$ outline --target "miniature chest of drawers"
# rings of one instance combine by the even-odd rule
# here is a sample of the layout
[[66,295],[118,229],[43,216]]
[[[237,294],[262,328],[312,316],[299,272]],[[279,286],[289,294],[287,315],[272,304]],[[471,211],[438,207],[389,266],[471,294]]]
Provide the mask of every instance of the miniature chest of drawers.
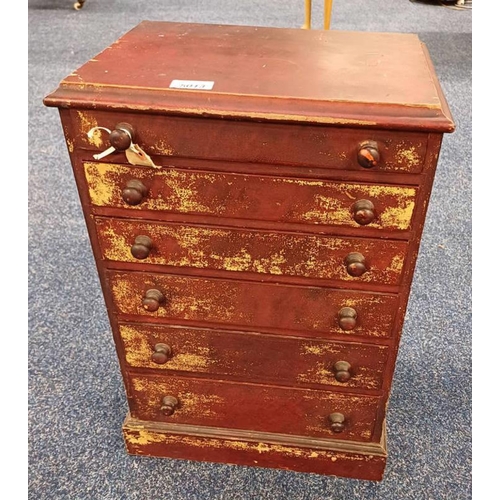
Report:
[[385,415],[414,268],[443,133],[455,128],[426,50],[415,35],[310,31],[271,28],[143,22],[70,76],[44,102],[58,107],[109,315],[130,408],[123,427],[127,450],[134,454],[270,467],[379,480],[386,463]]

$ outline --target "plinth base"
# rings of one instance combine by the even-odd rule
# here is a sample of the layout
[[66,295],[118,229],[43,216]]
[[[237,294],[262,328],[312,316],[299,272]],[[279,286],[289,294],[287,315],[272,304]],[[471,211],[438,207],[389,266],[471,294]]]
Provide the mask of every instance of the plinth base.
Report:
[[123,430],[127,451],[131,454],[146,456],[214,462],[239,465],[265,467],[370,480],[381,480],[386,465],[385,426],[380,443],[359,443],[337,440],[315,439],[295,436],[228,429],[153,422],[135,419],[129,416],[125,419]]

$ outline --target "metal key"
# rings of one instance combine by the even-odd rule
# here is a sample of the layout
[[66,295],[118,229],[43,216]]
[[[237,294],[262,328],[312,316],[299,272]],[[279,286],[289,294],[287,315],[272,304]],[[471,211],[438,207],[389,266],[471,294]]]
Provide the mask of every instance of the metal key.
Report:
[[[93,157],[94,159],[99,160],[107,156],[117,150],[112,146],[111,146],[102,152],[97,154],[94,154]],[[89,139],[93,137],[94,133],[98,130],[103,130],[111,134],[111,130],[107,129],[108,128],[96,126],[91,129],[87,132],[87,135]]]

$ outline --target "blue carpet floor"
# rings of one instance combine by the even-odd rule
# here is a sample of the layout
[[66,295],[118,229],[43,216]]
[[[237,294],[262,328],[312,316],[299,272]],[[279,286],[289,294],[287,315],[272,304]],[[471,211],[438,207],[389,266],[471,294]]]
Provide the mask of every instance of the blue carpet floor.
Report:
[[[121,433],[126,403],[110,330],[56,109],[43,108],[42,99],[60,80],[143,19],[285,27],[301,27],[304,1],[154,0],[88,0],[82,12],[73,11],[72,0],[29,0],[29,156],[29,498],[34,499],[198,499],[269,499],[314,500],[318,499],[458,500],[471,498],[471,407],[471,270],[471,12],[398,0],[338,0],[334,4],[332,25],[335,29],[418,33],[429,50],[458,127],[454,134],[445,136],[410,300],[388,414],[389,458],[384,482],[376,483],[281,471],[172,460],[131,457],[125,453]],[[322,2],[314,2],[313,27],[321,28]]]

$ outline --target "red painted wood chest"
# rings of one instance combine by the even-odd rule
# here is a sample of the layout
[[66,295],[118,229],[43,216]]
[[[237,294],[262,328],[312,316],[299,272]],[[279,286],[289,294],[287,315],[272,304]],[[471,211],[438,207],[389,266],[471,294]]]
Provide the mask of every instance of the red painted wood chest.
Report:
[[252,27],[143,22],[64,80],[44,104],[58,107],[104,294],[130,408],[122,430],[129,453],[280,468],[380,480],[386,463],[385,414],[415,263],[443,133],[455,128],[425,48],[415,35],[312,31]]

